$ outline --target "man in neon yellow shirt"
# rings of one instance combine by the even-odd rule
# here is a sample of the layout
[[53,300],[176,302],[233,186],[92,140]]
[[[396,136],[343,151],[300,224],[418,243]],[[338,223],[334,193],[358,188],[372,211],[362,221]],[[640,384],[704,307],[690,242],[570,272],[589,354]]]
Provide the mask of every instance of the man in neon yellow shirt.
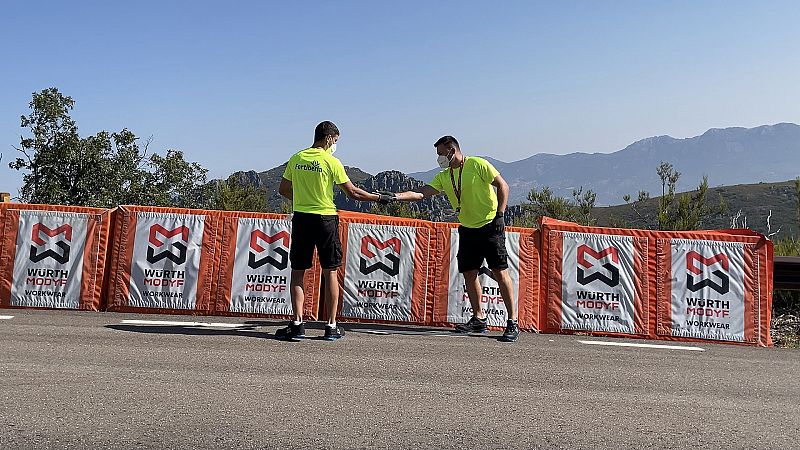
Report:
[[337,269],[342,263],[342,248],[338,231],[339,222],[333,195],[333,184],[337,185],[352,199],[362,201],[387,201],[389,196],[369,193],[355,186],[349,179],[340,161],[333,156],[339,136],[339,129],[331,121],[325,121],[316,126],[313,146],[300,151],[289,158],[279,189],[281,195],[293,202],[293,210],[290,252],[291,274],[291,294],[294,320],[275,333],[277,337],[290,340],[303,339],[305,335],[303,316],[304,293],[303,282],[306,270],[312,267],[313,252],[316,247],[326,288],[328,323],[325,329],[324,340],[335,340],[344,336],[344,331],[336,325],[337,306],[339,295],[339,283],[336,273]]
[[457,326],[456,330],[462,332],[487,332],[486,312],[481,309],[480,300],[481,285],[478,276],[484,259],[498,283],[508,314],[507,325],[501,339],[508,342],[517,341],[519,334],[516,299],[508,269],[503,217],[507,204],[509,187],[497,170],[484,158],[464,156],[456,139],[451,136],[444,136],[435,143],[439,164],[444,170],[437,174],[430,183],[416,190],[397,194],[391,199],[401,201],[417,201],[444,192],[453,207],[459,213],[459,247],[457,258],[459,272],[463,274],[473,314],[469,322]]

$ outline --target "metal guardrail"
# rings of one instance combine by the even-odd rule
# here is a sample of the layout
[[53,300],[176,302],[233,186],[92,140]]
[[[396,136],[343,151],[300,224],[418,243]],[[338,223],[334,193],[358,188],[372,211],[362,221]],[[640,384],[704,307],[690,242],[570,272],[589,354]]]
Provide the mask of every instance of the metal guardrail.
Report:
[[800,257],[774,256],[773,285],[773,290],[800,290]]

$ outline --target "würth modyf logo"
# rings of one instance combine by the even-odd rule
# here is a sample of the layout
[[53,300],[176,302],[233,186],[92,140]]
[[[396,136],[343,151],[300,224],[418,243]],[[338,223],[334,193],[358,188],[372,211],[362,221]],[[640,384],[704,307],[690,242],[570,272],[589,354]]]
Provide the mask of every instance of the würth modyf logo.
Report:
[[[250,250],[248,261],[248,266],[253,269],[257,269],[268,263],[279,270],[283,270],[288,267],[290,236],[289,232],[285,231],[281,231],[272,236],[270,236],[260,230],[255,230],[251,233],[250,244]],[[259,240],[263,241],[267,244],[278,242],[280,246],[274,247],[273,251],[280,257],[276,258],[270,255],[257,259],[257,255],[269,249],[259,244]]]
[[[377,270],[381,270],[391,276],[398,276],[400,267],[400,260],[401,242],[399,238],[395,237],[391,238],[386,241],[381,241],[371,236],[366,236],[362,238],[360,252],[360,272],[365,275],[369,275]],[[386,259],[391,262],[391,266],[379,261],[370,264],[370,260],[376,259],[378,255],[369,248],[373,247],[378,250],[383,250],[390,248],[392,252],[385,255]]]
[[[597,251],[584,244],[577,249],[577,261],[580,267],[577,268],[577,282],[583,285],[585,285],[598,280],[610,287],[616,287],[619,283],[619,279],[620,275],[618,266],[619,262],[618,250],[614,247],[610,247]],[[590,269],[595,266],[586,259],[587,254],[591,256],[594,260],[599,261],[601,258],[610,257],[612,262],[603,263],[602,267],[606,269],[611,277],[599,271],[587,275],[585,273],[583,268]]]
[[[147,261],[152,264],[160,261],[164,259],[168,259],[177,265],[184,264],[186,260],[189,236],[189,228],[185,226],[181,226],[170,230],[168,230],[160,225],[156,224],[150,227],[149,236],[149,244],[146,257]],[[168,239],[180,235],[181,241],[172,242],[171,246],[178,250],[177,254],[172,252],[170,249],[166,249],[156,254],[156,250],[165,245],[164,241],[159,239],[158,235]]]
[[[72,226],[68,224],[64,224],[52,230],[47,226],[41,223],[37,223],[33,225],[32,234],[32,240],[35,245],[31,245],[30,250],[30,261],[36,263],[41,261],[46,258],[51,258],[61,264],[66,264],[70,258],[70,245],[66,242],[71,242],[72,238]],[[46,245],[46,241],[42,239],[42,234],[52,238],[62,234],[64,235],[64,240],[57,240],[54,245],[61,249],[61,254],[51,249],[41,250],[41,247]]]
[[[694,251],[689,251],[686,256],[687,270],[687,287],[691,292],[696,292],[706,287],[708,287],[723,295],[729,292],[729,288],[730,282],[728,273],[729,269],[729,261],[727,256],[721,253],[708,258],[706,258],[699,253]],[[694,275],[703,275],[703,269],[697,266],[696,262],[706,266],[710,266],[714,264],[719,264],[724,271],[717,269],[711,272],[721,280],[719,284],[710,279],[705,279],[700,277],[699,281],[696,281]]]

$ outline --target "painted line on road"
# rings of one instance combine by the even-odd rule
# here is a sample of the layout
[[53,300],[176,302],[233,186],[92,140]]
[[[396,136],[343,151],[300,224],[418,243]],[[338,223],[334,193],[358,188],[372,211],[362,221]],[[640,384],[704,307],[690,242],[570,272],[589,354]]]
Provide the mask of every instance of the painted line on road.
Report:
[[387,331],[371,329],[355,329],[351,332],[358,333],[380,335],[405,335],[426,336],[441,337],[458,336],[458,334],[449,332],[450,333],[445,333],[433,331],[419,331],[409,330]]
[[248,327],[248,325],[243,324],[221,323],[197,322],[169,321],[132,320],[122,320],[121,324],[138,325],[147,325],[170,326],[208,327],[215,328],[239,328]]
[[9,320],[15,317],[12,315],[0,315],[0,320]]
[[676,350],[699,351],[705,351],[705,349],[698,347],[653,344],[633,343],[614,342],[604,341],[587,341],[579,340],[580,343],[590,345],[616,346],[621,347],[649,348],[660,349]]

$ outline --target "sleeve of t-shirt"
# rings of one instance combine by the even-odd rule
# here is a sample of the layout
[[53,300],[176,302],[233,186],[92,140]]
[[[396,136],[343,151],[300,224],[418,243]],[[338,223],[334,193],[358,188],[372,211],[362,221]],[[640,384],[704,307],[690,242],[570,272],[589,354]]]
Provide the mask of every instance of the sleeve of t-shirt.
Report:
[[490,184],[499,173],[493,165],[487,161],[483,159],[478,159],[478,172],[482,179]]
[[330,165],[332,172],[332,177],[335,184],[338,185],[346,183],[350,181],[350,180],[345,171],[343,166],[339,160],[335,158],[330,158],[333,160]]
[[287,180],[292,181],[292,173],[293,173],[292,169],[294,165],[292,162],[292,158],[287,162],[287,166],[283,174],[283,178]]
[[441,174],[445,172],[439,172],[439,173],[435,175],[433,179],[427,184],[429,185],[438,191],[441,192],[443,191],[443,187],[441,179]]

